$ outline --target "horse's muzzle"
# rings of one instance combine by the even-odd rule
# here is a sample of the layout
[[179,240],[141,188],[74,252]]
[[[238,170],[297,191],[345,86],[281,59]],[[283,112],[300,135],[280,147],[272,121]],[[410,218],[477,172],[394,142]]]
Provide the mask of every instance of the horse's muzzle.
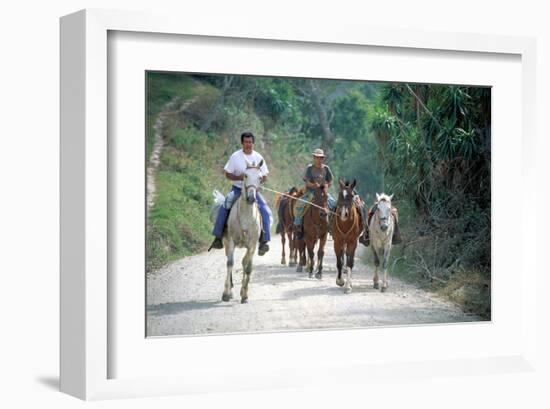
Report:
[[252,204],[255,203],[255,195],[251,194],[249,194],[246,199],[248,204]]
[[388,225],[384,224],[383,224],[380,226],[381,230],[385,232],[388,228]]

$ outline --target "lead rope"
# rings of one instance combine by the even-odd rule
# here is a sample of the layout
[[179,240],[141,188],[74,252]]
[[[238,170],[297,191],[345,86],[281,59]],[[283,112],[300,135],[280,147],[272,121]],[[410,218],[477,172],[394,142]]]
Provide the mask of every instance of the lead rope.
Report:
[[268,188],[264,186],[260,186],[261,189],[264,189],[290,198],[296,200],[309,204],[312,206],[316,207],[319,209],[324,211],[324,212],[336,215],[336,213],[332,211],[327,208],[324,208],[320,206],[306,200],[289,195],[285,193],[281,192]]

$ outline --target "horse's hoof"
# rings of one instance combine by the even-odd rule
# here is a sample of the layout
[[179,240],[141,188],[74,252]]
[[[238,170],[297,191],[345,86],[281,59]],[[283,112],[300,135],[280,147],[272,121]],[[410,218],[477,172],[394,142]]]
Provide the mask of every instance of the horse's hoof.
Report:
[[248,302],[248,298],[242,298],[241,300],[241,304],[247,304]]
[[345,284],[345,281],[342,279],[338,279],[337,277],[336,282],[336,284],[341,287]]
[[313,273],[311,272],[309,272],[308,276],[309,278],[313,278]]
[[286,265],[286,260],[282,259],[284,260],[281,260],[281,264],[284,265]]
[[289,262],[288,266],[291,267],[295,266],[297,264],[293,262]]
[[347,287],[344,289],[344,293],[346,294],[350,294],[352,292],[352,288],[351,287]]
[[374,283],[373,288],[375,289],[379,289],[379,284],[378,283]]
[[381,292],[386,292],[387,291],[387,287],[382,287],[381,290]]
[[299,264],[296,270],[296,272],[300,273],[303,272],[302,266],[300,265]]
[[222,301],[227,302],[231,300],[229,299],[233,298],[231,296],[231,294],[225,294],[225,292],[222,296]]
[[315,276],[315,278],[320,279],[322,279],[322,273],[316,273]]

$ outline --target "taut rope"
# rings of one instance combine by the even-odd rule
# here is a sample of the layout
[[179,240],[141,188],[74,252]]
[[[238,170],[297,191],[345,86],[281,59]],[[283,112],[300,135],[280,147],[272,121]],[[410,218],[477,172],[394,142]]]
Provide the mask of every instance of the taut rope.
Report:
[[263,189],[276,193],[280,194],[280,195],[288,197],[302,202],[307,203],[327,213],[332,213],[330,214],[336,215],[336,213],[327,208],[324,208],[320,206],[306,200],[289,195],[285,193],[281,192],[268,188],[264,186],[260,186],[261,189]]

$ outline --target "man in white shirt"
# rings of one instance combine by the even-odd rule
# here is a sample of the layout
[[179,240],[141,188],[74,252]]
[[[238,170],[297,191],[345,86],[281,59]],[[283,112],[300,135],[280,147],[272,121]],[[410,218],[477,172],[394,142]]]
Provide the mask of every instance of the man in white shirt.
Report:
[[[216,237],[210,248],[220,249],[223,248],[222,236],[229,211],[234,203],[240,195],[242,190],[244,173],[247,166],[246,161],[258,164],[263,161],[263,165],[259,168],[262,174],[262,182],[265,181],[269,172],[266,163],[261,154],[253,150],[255,140],[254,135],[250,132],[244,132],[241,136],[241,143],[243,148],[233,153],[226,164],[224,168],[226,178],[232,181],[232,187],[219,211],[212,234]],[[269,249],[268,243],[270,239],[270,212],[264,199],[258,191],[256,197],[262,220],[262,228],[258,253],[260,256],[265,254]]]

